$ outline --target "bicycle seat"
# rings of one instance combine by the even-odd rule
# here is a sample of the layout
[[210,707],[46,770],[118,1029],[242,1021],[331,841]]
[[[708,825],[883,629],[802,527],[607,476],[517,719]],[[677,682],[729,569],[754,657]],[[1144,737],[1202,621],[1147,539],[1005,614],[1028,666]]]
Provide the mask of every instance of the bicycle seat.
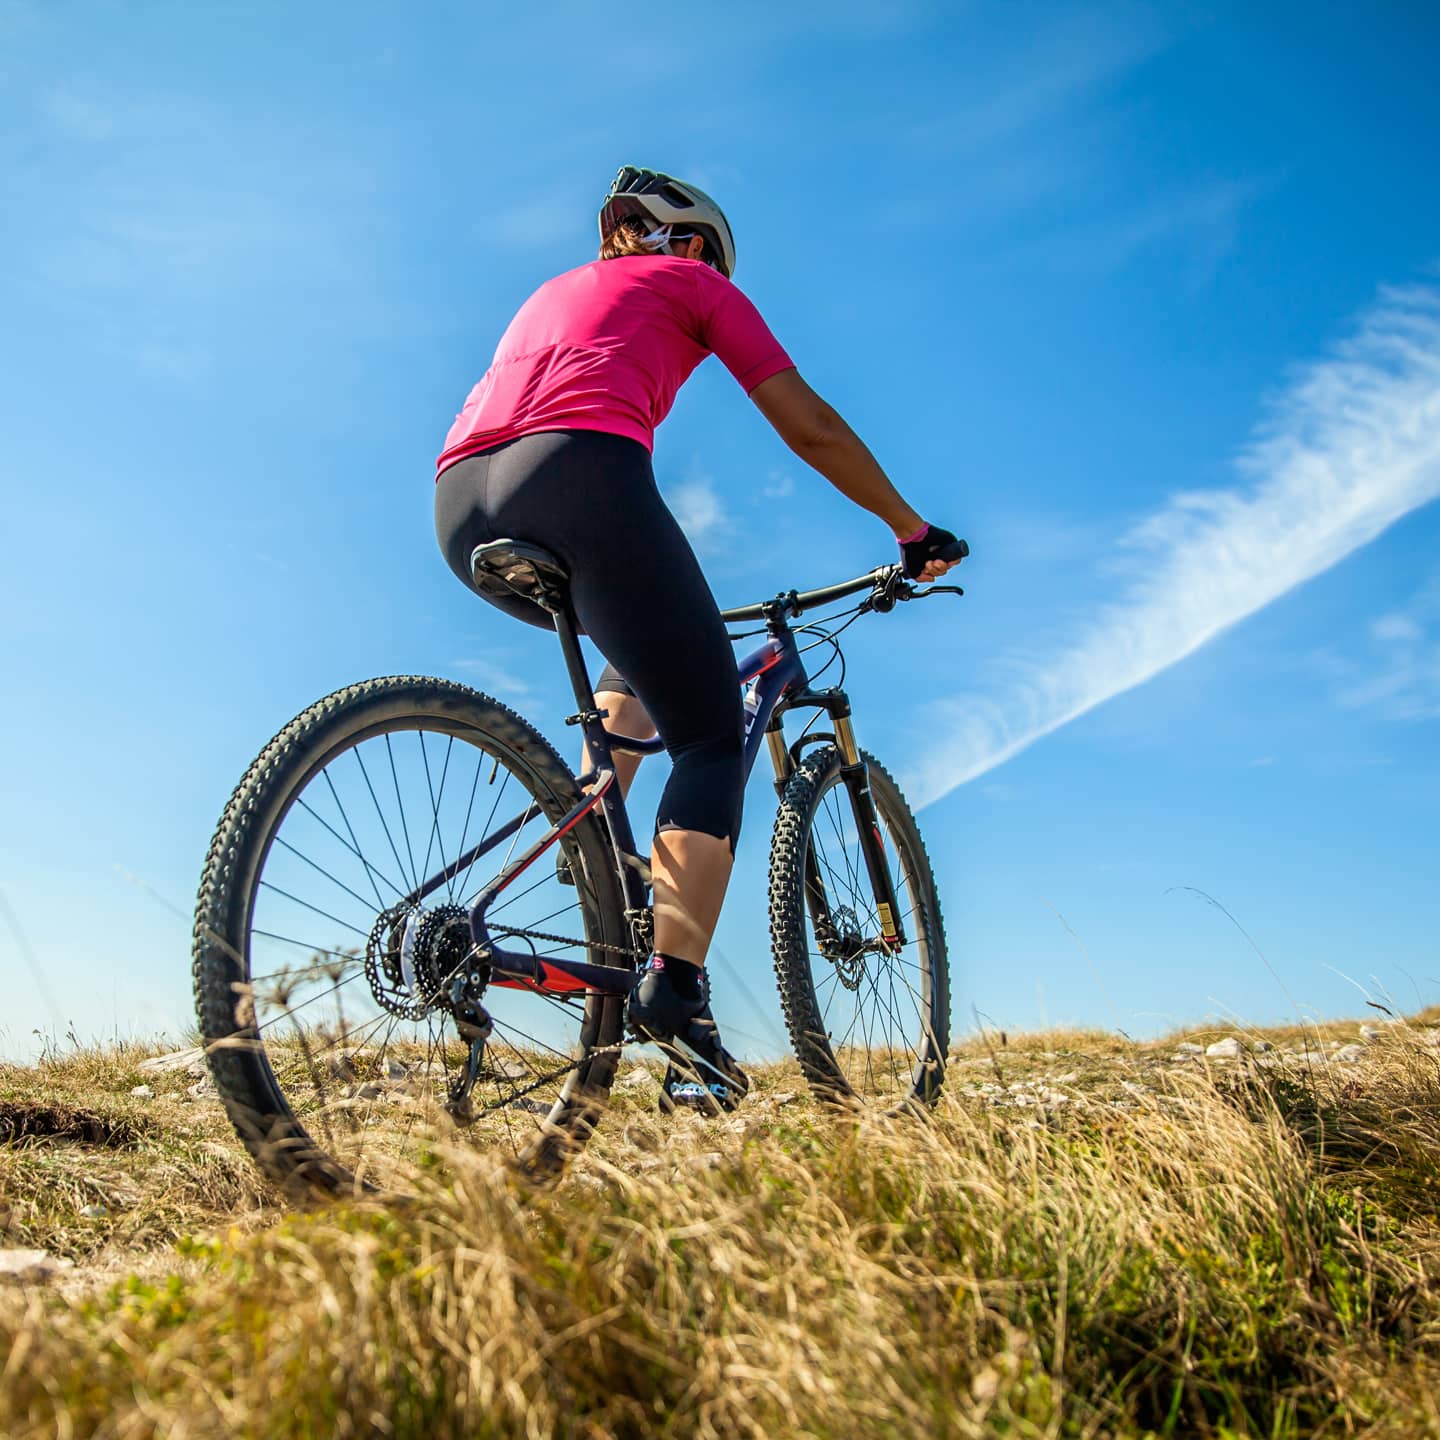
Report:
[[557,609],[563,598],[569,579],[568,572],[557,556],[537,545],[512,539],[503,539],[476,546],[471,555],[472,576],[476,586],[482,593],[498,598],[518,597],[532,601],[548,611]]

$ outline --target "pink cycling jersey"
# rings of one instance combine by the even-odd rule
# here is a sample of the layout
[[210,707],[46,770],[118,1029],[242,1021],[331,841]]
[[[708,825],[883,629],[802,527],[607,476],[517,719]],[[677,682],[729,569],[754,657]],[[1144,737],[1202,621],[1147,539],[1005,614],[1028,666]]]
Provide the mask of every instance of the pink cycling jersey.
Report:
[[503,335],[489,370],[471,392],[448,435],[436,468],[441,471],[463,457],[533,432],[568,429],[598,431],[629,437],[653,450],[653,431],[670,410],[677,390],[709,352],[717,355],[747,392],[793,364],[750,301],[723,275],[700,261],[667,256],[639,256],[592,262],[550,280],[525,302]]

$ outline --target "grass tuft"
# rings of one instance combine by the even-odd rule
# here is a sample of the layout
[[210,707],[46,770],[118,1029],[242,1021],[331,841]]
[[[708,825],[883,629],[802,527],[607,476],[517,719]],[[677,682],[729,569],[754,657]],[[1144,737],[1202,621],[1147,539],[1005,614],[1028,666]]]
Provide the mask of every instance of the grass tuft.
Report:
[[[443,1144],[419,1178],[418,1202],[398,1211],[351,1203],[294,1214],[269,1203],[215,1107],[187,1098],[184,1077],[155,1076],[144,1104],[128,1095],[140,1056],[91,1055],[0,1075],[5,1105],[95,1116],[114,1144],[65,1127],[14,1131],[0,1153],[8,1244],[37,1244],[81,1261],[61,1287],[0,1296],[0,1432],[17,1440],[63,1435],[469,1436],[600,1437],[1399,1434],[1440,1432],[1440,1054],[1417,1024],[1391,1025],[1357,1065],[1251,1048],[1232,1062],[1172,1058],[1179,1036],[1152,1046],[1091,1034],[995,1038],[957,1049],[946,1094],[930,1120],[854,1121],[782,1093],[799,1089],[793,1064],[762,1070],[747,1108],[732,1122],[661,1121],[640,1088],[618,1094],[595,1143],[553,1191],[520,1188],[496,1153]],[[110,1225],[82,1220],[72,1201],[98,1188],[124,1192]]]

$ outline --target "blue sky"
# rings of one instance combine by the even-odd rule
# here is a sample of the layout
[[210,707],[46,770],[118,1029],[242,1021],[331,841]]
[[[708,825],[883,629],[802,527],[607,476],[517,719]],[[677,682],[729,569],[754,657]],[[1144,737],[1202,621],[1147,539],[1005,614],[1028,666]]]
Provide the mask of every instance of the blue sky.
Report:
[[[848,632],[860,739],[902,775],[922,811],[950,925],[957,1025],[1100,1024],[1144,1035],[1190,1020],[1360,1013],[1367,993],[1407,1008],[1440,1001],[1440,900],[1434,840],[1440,785],[1440,193],[1434,183],[1440,19],[1426,7],[920,4],[696,7],[70,4],[0,3],[0,470],[8,542],[0,579],[0,964],[7,986],[0,1053],[29,1053],[34,1029],[149,1035],[188,1023],[188,915],[209,835],[233,784],[266,739],[313,698],[371,673],[440,673],[493,690],[567,745],[558,655],[545,640],[466,597],[435,552],[430,514],[433,454],[510,314],[537,283],[593,254],[593,210],[619,163],[651,164],[695,179],[722,200],[738,233],[739,279],[815,386],[848,417],[920,510],[971,538],[965,600],[909,609]],[[656,445],[657,473],[725,604],[843,577],[890,557],[888,532],[802,469],[714,360],[684,390]],[[758,776],[716,958],[720,1016],[752,1052],[781,1044],[762,913],[771,794]]]

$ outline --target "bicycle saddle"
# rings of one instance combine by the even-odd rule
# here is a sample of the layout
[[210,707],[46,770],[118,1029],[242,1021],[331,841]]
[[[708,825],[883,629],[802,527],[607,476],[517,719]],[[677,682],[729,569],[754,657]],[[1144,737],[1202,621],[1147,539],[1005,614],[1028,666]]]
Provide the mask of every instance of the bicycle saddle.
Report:
[[471,555],[472,576],[476,586],[482,593],[499,598],[518,597],[530,600],[548,610],[553,610],[560,604],[569,580],[568,572],[557,556],[537,545],[511,539],[503,539],[476,546]]

